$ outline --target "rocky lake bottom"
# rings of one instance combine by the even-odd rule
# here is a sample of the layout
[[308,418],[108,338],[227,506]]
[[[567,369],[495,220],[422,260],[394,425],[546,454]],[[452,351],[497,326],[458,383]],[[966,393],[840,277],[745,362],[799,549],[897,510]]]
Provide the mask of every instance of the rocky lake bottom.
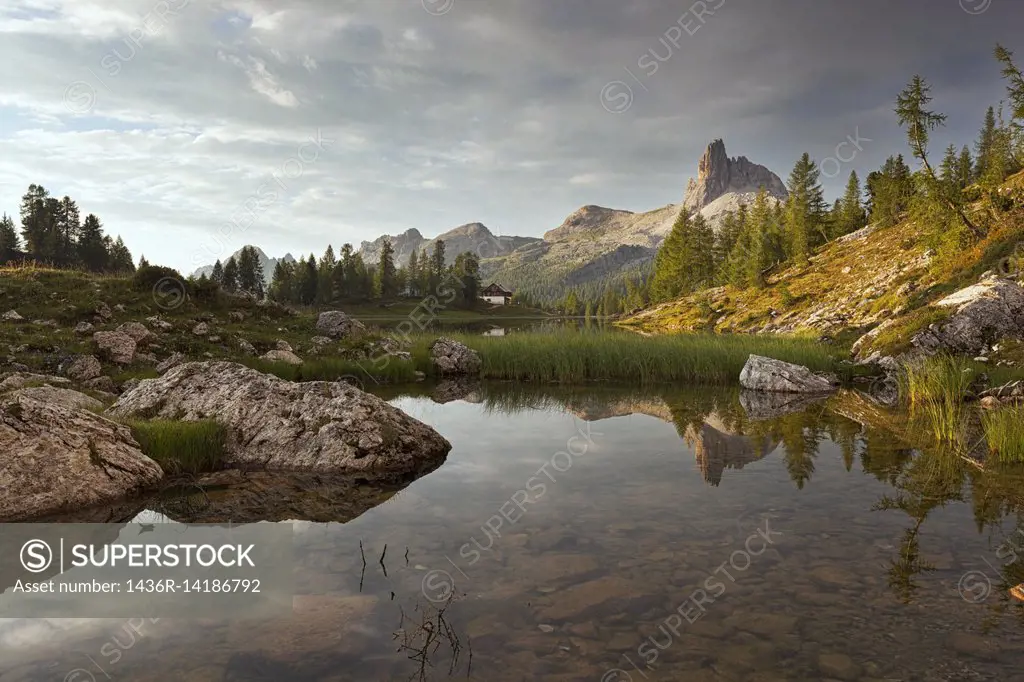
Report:
[[[242,500],[224,508],[251,511],[263,490],[279,498],[266,520],[311,519],[295,523],[296,558],[294,616],[278,620],[126,621],[0,620],[0,682],[148,680],[339,682],[353,680],[685,680],[694,682],[1024,680],[1024,603],[1009,597],[1008,588],[1024,580],[1024,479],[1018,470],[981,471],[953,456],[913,449],[884,432],[840,416],[823,403],[772,415],[743,408],[735,391],[595,388],[562,390],[487,383],[456,394],[390,394],[391,403],[433,427],[454,445],[445,463],[411,483],[352,491],[353,507],[290,505],[275,485],[259,478],[223,483]],[[127,520],[144,508],[186,520],[213,521],[210,512],[164,496],[109,512]]]

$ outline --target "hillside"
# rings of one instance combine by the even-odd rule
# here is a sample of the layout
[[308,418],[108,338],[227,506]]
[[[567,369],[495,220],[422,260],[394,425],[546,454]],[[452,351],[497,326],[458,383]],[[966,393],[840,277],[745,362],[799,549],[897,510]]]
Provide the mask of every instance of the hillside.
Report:
[[[929,305],[955,290],[976,281],[982,273],[999,268],[1004,259],[1024,244],[1024,172],[1008,179],[999,194],[1011,198],[1009,211],[989,216],[991,223],[986,239],[952,259],[940,259],[929,245],[925,228],[907,219],[895,226],[882,229],[870,225],[821,247],[806,266],[791,266],[769,275],[764,289],[741,289],[724,285],[651,307],[621,322],[625,326],[647,332],[668,332],[706,330],[729,333],[778,333],[809,332],[830,336],[863,332],[884,323],[886,328],[860,350],[862,355],[873,350],[893,351],[906,344],[913,333],[941,318],[943,312]],[[986,211],[979,204],[973,208],[976,215]]]

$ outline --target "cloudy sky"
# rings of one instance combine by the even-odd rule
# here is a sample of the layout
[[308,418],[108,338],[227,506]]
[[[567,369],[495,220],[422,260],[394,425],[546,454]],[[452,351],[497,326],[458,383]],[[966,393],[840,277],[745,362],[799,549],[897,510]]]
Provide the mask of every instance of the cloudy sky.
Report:
[[[188,270],[254,242],[272,255],[306,253],[416,227],[428,237],[466,222],[482,221],[498,234],[540,235],[584,203],[643,211],[679,201],[706,143],[722,136],[731,155],[745,155],[785,176],[800,153],[808,150],[831,176],[825,187],[834,197],[851,168],[864,175],[905,144],[892,116],[893,98],[915,71],[932,81],[935,107],[950,117],[935,146],[973,141],[987,106],[1004,94],[991,50],[997,40],[1024,58],[1024,3],[1017,0],[491,0],[3,0],[0,10],[0,211],[16,214],[20,196],[33,181],[99,215],[109,232],[122,235],[135,255]],[[838,150],[849,135],[862,141]]]

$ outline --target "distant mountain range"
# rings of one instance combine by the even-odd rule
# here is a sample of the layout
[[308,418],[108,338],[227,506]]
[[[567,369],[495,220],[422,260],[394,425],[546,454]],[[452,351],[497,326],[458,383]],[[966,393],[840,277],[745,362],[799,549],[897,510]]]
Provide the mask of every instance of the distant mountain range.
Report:
[[[680,211],[699,212],[715,227],[726,211],[735,210],[742,203],[751,203],[759,188],[764,187],[772,198],[780,201],[786,199],[787,192],[782,180],[770,170],[743,157],[729,158],[721,138],[708,145],[698,163],[697,177],[689,179],[682,202],[641,213],[588,205],[575,211],[559,226],[545,233],[542,238],[496,235],[482,223],[468,223],[428,240],[415,228],[398,235],[381,237],[360,243],[359,252],[368,265],[377,262],[385,239],[390,239],[395,252],[395,263],[403,267],[414,250],[432,251],[435,241],[445,241],[447,263],[451,264],[460,252],[471,251],[481,256],[481,273],[487,282],[494,281],[509,289],[527,293],[537,301],[560,301],[570,289],[580,289],[591,295],[597,294],[606,286],[621,286],[624,279],[648,272],[658,248],[669,232]],[[278,261],[257,248],[268,282]],[[196,270],[196,275],[212,272],[212,265]],[[280,260],[295,261],[288,253]]]
[[[295,262],[296,259],[289,253],[280,258],[274,258],[268,257],[264,251],[258,247],[254,247],[258,256],[264,274],[264,278],[268,286],[272,280],[274,270],[279,262]],[[193,276],[197,278],[205,274],[208,278],[212,273],[215,266],[211,265],[201,267],[194,271]],[[230,255],[237,261],[240,259],[241,249]],[[225,259],[222,263],[227,261],[229,259]]]

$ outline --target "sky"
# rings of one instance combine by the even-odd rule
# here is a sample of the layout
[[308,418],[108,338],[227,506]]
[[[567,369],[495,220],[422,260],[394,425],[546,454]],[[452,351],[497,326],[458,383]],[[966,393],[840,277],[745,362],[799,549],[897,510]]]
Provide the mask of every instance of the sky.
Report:
[[1024,2],[1015,0],[336,0],[3,0],[0,20],[0,209],[17,217],[19,199],[31,182],[76,199],[83,213],[97,213],[109,233],[122,236],[134,255],[189,272],[252,243],[274,256],[306,254],[416,228],[429,237],[465,223],[482,222],[498,235],[540,236],[584,204],[640,211],[680,202],[702,152],[712,139],[723,138],[730,156],[745,155],[785,178],[802,151],[819,161],[828,197],[838,196],[851,169],[863,176],[907,145],[892,112],[895,96],[915,72],[932,83],[933,107],[949,117],[933,141],[936,156],[947,143],[973,143],[988,105],[997,105],[1005,92],[991,49],[1000,41],[1024,62]]

